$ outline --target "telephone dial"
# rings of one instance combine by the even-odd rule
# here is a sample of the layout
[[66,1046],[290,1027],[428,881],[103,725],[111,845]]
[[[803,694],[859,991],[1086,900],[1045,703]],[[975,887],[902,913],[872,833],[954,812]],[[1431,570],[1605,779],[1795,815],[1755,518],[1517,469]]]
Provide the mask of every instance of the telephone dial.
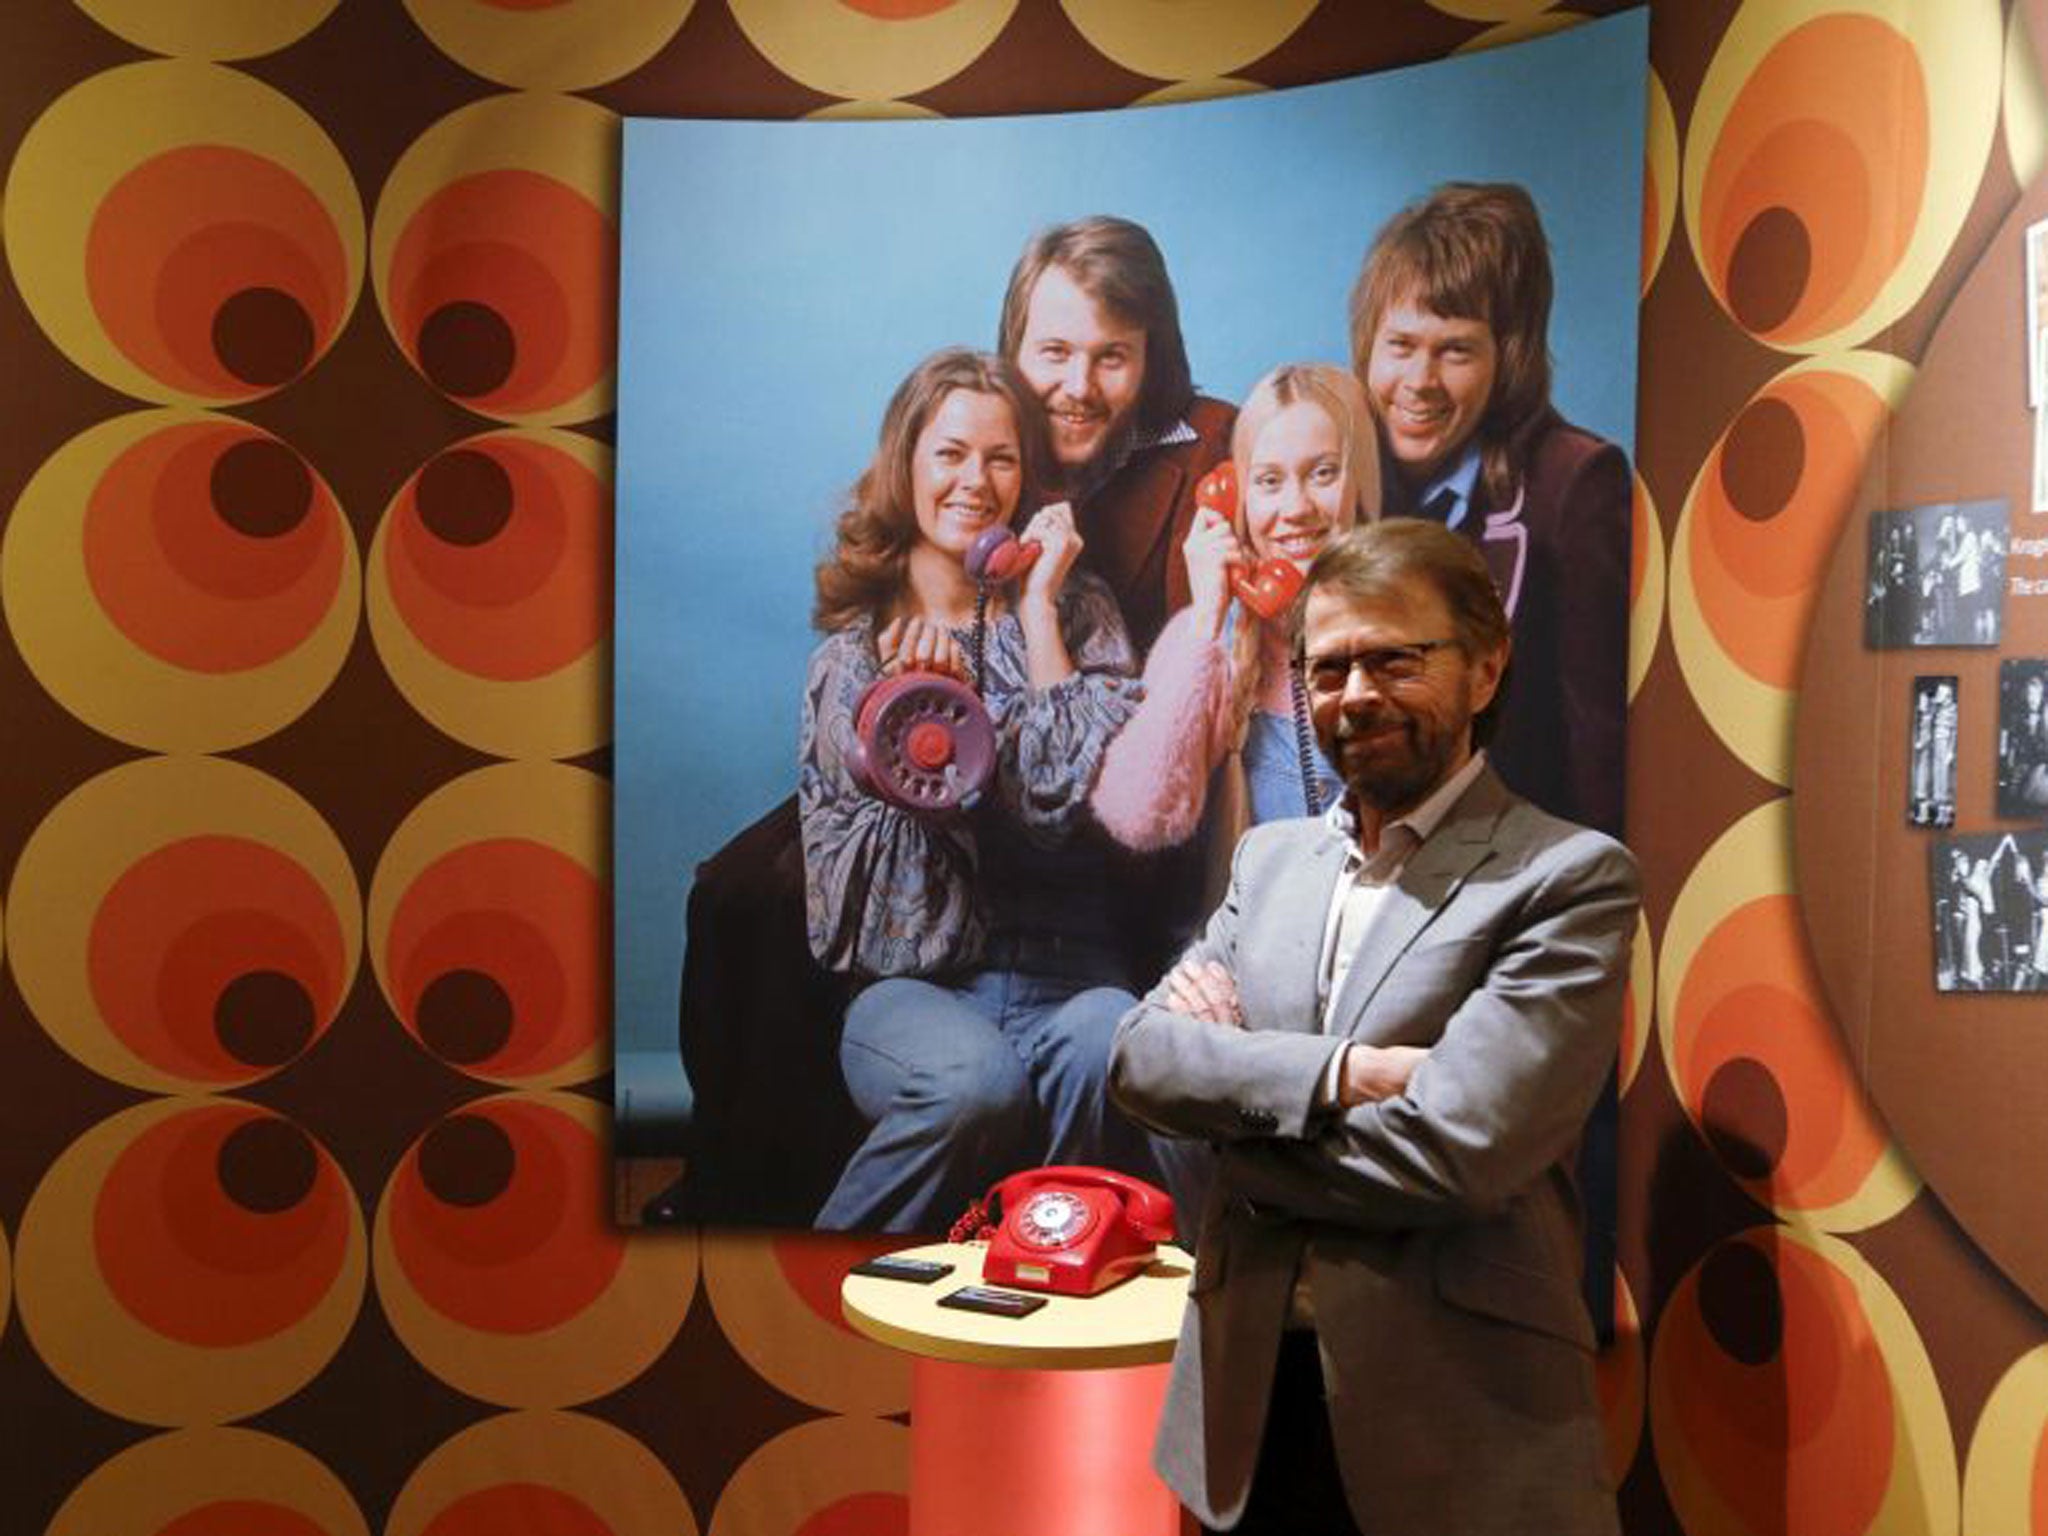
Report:
[[997,526],[980,533],[964,559],[967,572],[978,584],[971,662],[975,686],[943,674],[911,670],[877,680],[864,691],[855,709],[855,741],[847,763],[854,781],[865,792],[901,809],[930,814],[970,808],[978,801],[994,771],[997,749],[993,725],[979,694],[984,659],[987,601],[992,586],[1023,578],[1042,550],[1036,540],[1019,540],[1009,527]]
[[[1267,622],[1277,621],[1285,614],[1299,592],[1304,579],[1302,571],[1291,561],[1271,556],[1247,566],[1232,564],[1229,573],[1230,588],[1249,610]],[[1234,522],[1239,502],[1239,486],[1234,461],[1224,460],[1196,483],[1196,505]]]
[[[1164,1192],[1130,1175],[1088,1166],[1049,1166],[1018,1173],[998,1183],[962,1224],[989,1241],[982,1272],[985,1283],[1072,1296],[1089,1296],[1106,1290],[1143,1271],[1155,1257],[1155,1245],[1173,1239],[1175,1218],[1172,1199]],[[994,1226],[978,1226],[988,1211],[996,1212]]]

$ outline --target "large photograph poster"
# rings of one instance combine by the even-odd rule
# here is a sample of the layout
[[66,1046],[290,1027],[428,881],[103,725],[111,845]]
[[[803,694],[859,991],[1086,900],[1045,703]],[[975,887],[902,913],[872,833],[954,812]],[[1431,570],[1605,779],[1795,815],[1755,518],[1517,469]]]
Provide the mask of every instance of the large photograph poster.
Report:
[[[615,656],[616,1147],[624,1164],[677,1158],[675,1186],[620,1203],[623,1218],[811,1226],[867,1125],[847,1094],[838,1049],[848,979],[806,975],[800,858],[787,803],[795,790],[816,565],[832,552],[834,522],[871,458],[892,392],[937,348],[995,349],[1006,284],[1028,240],[1046,227],[1105,213],[1143,227],[1164,257],[1195,389],[1234,406],[1276,364],[1314,360],[1349,366],[1346,302],[1373,234],[1396,212],[1450,181],[1518,183],[1540,211],[1557,285],[1549,329],[1553,404],[1572,423],[1632,451],[1646,21],[1634,12],[1507,49],[1333,85],[1130,111],[1021,119],[774,123],[628,121],[623,170]],[[699,866],[723,855],[721,891],[697,890]],[[722,933],[717,955],[687,951],[691,931]],[[969,1184],[1011,1171],[1004,1164],[975,1170]]]

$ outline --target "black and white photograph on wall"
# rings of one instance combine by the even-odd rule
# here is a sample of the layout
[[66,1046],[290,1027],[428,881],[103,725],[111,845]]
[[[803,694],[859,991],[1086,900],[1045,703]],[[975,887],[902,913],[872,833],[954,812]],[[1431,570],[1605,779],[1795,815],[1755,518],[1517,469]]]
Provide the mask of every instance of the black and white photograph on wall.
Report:
[[1935,981],[1937,992],[2037,992],[2048,988],[2048,832],[1980,834],[1937,840],[1930,848],[1930,878],[1934,927]]
[[1910,734],[1908,821],[1914,827],[1948,828],[1954,824],[1956,796],[1956,743],[1959,709],[1959,679],[1953,675],[1924,675],[1912,680],[1912,728]]
[[1874,512],[1869,525],[1865,597],[1865,644],[1870,649],[1996,645],[2002,630],[2007,504],[2004,500],[1980,500]]
[[2048,657],[2003,660],[2000,667],[1996,751],[1996,814],[2009,818],[2048,816]]

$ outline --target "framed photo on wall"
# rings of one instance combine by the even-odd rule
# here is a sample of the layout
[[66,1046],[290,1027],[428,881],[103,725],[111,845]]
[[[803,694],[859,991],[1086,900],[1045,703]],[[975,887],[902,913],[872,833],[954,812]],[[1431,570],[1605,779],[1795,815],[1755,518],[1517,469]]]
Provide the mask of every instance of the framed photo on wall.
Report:
[[[1276,364],[1319,361],[1349,373],[1348,296],[1376,229],[1444,182],[1514,183],[1539,210],[1557,285],[1548,331],[1557,411],[1607,442],[1632,445],[1642,162],[1643,17],[1636,13],[1495,51],[1339,84],[1133,111],[1017,119],[774,123],[627,121],[623,175],[615,702],[616,1115],[620,1158],[675,1158],[681,1178],[653,1200],[620,1203],[623,1218],[813,1226],[875,1122],[839,1036],[847,1001],[892,973],[832,958],[833,914],[794,800],[818,703],[820,565],[832,559],[841,517],[889,441],[891,402],[944,349],[1003,350],[1005,299],[1022,256],[1041,231],[1102,216],[1140,229],[1162,257],[1193,394],[1115,465],[1192,462],[1188,436],[1226,454],[1230,411]],[[960,971],[919,942],[954,913],[934,868],[970,868],[1011,897],[1057,905],[1098,899],[1097,882],[1043,849],[996,853],[987,837],[920,832],[916,852],[856,881],[863,901],[904,896],[898,947],[915,974]],[[1153,917],[1121,908],[1102,922],[1105,985],[1141,990],[1157,975],[1118,950]],[[1063,432],[1086,433],[1089,409],[1049,386],[1037,398],[1056,459]],[[1073,590],[1115,561],[1122,522],[1095,520]],[[1132,674],[1165,614],[1115,614]],[[1125,551],[1134,569],[1153,559],[1170,585],[1179,549]],[[1107,668],[1118,644],[1099,626],[1084,643]],[[957,1183],[980,1188],[1011,1169],[995,1158]],[[1060,848],[1102,836],[1078,810]],[[1189,842],[1182,885],[1198,890],[1201,850]],[[1083,520],[1097,486],[1065,485]],[[1164,366],[1157,332],[1147,330],[1145,368]]]

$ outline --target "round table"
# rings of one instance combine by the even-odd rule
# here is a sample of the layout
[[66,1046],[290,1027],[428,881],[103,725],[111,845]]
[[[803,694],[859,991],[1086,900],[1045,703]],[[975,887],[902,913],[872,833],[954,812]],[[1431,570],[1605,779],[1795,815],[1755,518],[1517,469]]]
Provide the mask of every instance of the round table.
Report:
[[901,1256],[952,1263],[953,1273],[927,1285],[849,1274],[841,1285],[842,1310],[855,1330],[912,1355],[910,1536],[1175,1536],[1181,1529],[1181,1506],[1151,1469],[1150,1454],[1192,1268],[1188,1254],[1168,1245],[1142,1274],[1095,1297],[1045,1296],[1046,1305],[1022,1318],[1003,1318],[938,1306],[941,1296],[980,1282],[984,1243],[941,1243],[902,1250]]

